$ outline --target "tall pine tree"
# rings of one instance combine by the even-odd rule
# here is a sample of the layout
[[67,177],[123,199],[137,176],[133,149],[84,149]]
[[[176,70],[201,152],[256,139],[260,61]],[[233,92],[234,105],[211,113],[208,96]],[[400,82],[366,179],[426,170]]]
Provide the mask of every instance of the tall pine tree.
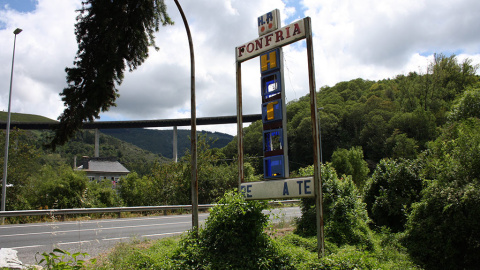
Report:
[[68,85],[60,95],[66,107],[64,111],[59,117],[60,122],[56,129],[55,135],[49,145],[53,148],[63,144],[81,128],[84,121],[91,121],[95,118],[99,118],[99,113],[108,110],[111,106],[115,106],[115,100],[119,95],[116,86],[122,83],[126,66],[132,71],[142,64],[148,56],[149,45],[157,49],[154,39],[154,32],[158,31],[160,24],[164,26],[173,24],[166,11],[166,6],[163,0],[87,0],[82,3],[77,20],[75,33],[77,38],[78,49],[73,68],[66,68],[66,78]]

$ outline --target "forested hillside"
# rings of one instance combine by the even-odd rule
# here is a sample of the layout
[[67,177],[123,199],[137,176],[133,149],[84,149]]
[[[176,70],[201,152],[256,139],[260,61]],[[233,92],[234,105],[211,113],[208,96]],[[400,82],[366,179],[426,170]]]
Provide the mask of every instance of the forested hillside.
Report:
[[[456,99],[460,98],[465,91],[473,87],[479,87],[476,73],[477,67],[472,65],[470,59],[459,63],[454,55],[448,57],[440,54],[436,56],[434,61],[428,66],[426,75],[412,72],[406,75],[399,75],[394,78],[377,81],[358,79],[339,83],[331,87],[327,86],[322,87],[317,94],[321,132],[323,160],[330,161],[334,150],[341,148],[347,149],[357,145],[362,148],[370,169],[374,169],[380,159],[389,157],[396,158],[414,158],[422,151],[426,149],[426,143],[439,137],[439,130],[447,121]],[[287,103],[288,136],[290,167],[293,170],[312,164],[313,159],[309,95]],[[258,121],[245,129],[245,153],[250,156],[262,157],[261,121]],[[237,152],[235,139],[223,150],[227,157],[234,157]],[[257,162],[257,169],[261,170],[261,162]]]
[[[141,148],[170,159],[173,157],[173,130],[166,130],[144,129],[137,128],[133,129],[102,129],[101,132],[137,146]],[[225,133],[202,131],[198,131],[197,134],[204,134],[206,138],[212,140],[211,147],[218,148],[222,148],[228,144],[234,137]],[[191,148],[191,143],[190,139],[191,131],[184,129],[177,129],[177,142],[178,156],[180,157],[184,155],[186,151]]]

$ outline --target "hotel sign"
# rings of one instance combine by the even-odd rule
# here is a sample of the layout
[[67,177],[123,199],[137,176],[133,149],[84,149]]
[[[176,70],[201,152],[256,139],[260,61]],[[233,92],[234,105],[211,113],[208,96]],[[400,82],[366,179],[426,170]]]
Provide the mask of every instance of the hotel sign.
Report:
[[264,52],[273,49],[277,47],[284,46],[302,39],[306,37],[304,18],[291,24],[274,31],[266,34],[256,39],[237,47],[236,48],[236,61],[240,62],[245,61],[254,57],[258,56]]
[[[316,93],[311,19],[307,17],[279,29],[280,23],[280,14],[278,10],[274,10],[258,18],[258,25],[259,38],[253,40],[235,48],[236,68],[237,114],[237,139],[239,187],[246,200],[278,199],[291,198],[314,197],[315,202],[318,254],[319,259],[323,256],[325,251],[323,231],[322,193],[320,147]],[[314,177],[289,178],[288,167],[288,150],[286,126],[286,113],[284,83],[282,73],[283,55],[281,47],[306,38],[311,120],[312,125]],[[260,56],[261,87],[262,99],[263,144],[264,152],[263,162],[264,166],[264,181],[254,182],[244,182],[243,121],[241,67],[242,62],[254,58]]]

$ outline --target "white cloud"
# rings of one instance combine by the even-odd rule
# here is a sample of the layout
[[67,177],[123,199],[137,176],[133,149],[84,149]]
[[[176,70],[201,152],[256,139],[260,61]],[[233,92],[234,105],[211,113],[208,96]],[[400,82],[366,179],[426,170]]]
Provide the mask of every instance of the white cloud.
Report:
[[[234,48],[257,37],[256,17],[276,8],[280,8],[283,24],[307,16],[312,17],[317,88],[356,78],[376,80],[425,69],[433,52],[460,53],[459,58],[469,57],[476,63],[480,63],[480,36],[476,34],[480,26],[476,11],[480,9],[480,2],[473,0],[448,1],[422,0],[389,1],[377,0],[356,1],[352,0],[306,0],[302,1],[284,0],[186,0],[181,3],[190,25],[194,43],[196,70],[196,100],[198,117],[235,115],[235,65]],[[59,94],[66,85],[64,68],[72,66],[77,47],[74,34],[75,10],[81,7],[81,1],[39,0],[35,11],[22,14],[11,9],[0,9],[0,63],[0,109],[6,110],[7,106],[14,28],[19,27],[25,30],[17,36],[12,111],[42,115],[56,119],[64,109]],[[121,96],[117,101],[118,106],[101,115],[103,119],[136,120],[182,118],[190,117],[190,66],[188,42],[183,23],[173,1],[166,0],[169,14],[175,21],[175,25],[161,28],[155,37],[160,51],[151,50],[149,59],[133,73],[126,72],[123,84],[118,87]],[[295,45],[284,47],[286,97],[289,102],[308,94],[307,60],[304,41]],[[242,63],[243,109],[245,114],[260,113],[260,79],[258,58]],[[236,125],[197,127],[236,134]]]

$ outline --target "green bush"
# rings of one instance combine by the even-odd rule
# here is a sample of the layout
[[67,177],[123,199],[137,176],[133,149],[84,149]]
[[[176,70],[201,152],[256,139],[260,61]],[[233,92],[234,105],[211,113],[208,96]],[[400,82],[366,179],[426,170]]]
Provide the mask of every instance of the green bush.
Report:
[[474,89],[470,89],[466,91],[459,97],[457,99],[449,116],[450,120],[454,121],[458,121],[463,119],[467,119],[473,117],[480,118],[480,88],[476,88]]
[[[48,253],[45,252],[40,255],[44,258],[37,262],[39,265],[43,263],[43,269],[62,270],[73,270],[82,269],[86,261],[78,259],[79,256],[85,257],[89,254],[79,252],[71,254],[68,251],[55,248],[52,252]],[[95,262],[95,258],[94,260],[91,262]]]
[[364,198],[369,216],[376,226],[386,226],[395,232],[403,231],[405,225],[408,212],[412,203],[417,202],[420,198],[420,193],[423,187],[423,181],[420,176],[420,171],[421,167],[418,165],[418,161],[412,161],[401,159],[398,160],[384,159],[379,163],[367,185],[365,192]]
[[[373,249],[373,242],[371,238],[371,232],[367,225],[369,221],[365,207],[359,198],[358,192],[350,176],[339,179],[335,171],[329,163],[322,166],[323,198],[324,230],[326,240],[339,246],[346,245],[356,245],[369,250]],[[298,219],[296,232],[301,235],[306,236],[311,236],[316,235],[316,215],[314,199],[302,199],[302,203],[301,208],[302,216]],[[309,170],[302,170],[300,174],[308,173]]]
[[266,203],[261,201],[245,201],[242,195],[235,192],[228,192],[211,211],[210,215],[207,219],[204,227],[199,229],[198,238],[194,231],[181,241],[181,246],[174,257],[180,264],[180,269],[290,269],[290,263],[287,257],[281,256],[271,239],[265,231],[268,221],[268,216],[261,212],[266,208]]
[[355,184],[359,190],[363,190],[364,185],[367,179],[367,176],[369,172],[368,165],[364,158],[362,147],[358,146],[359,147],[353,147],[348,150],[341,148],[337,149],[332,155],[332,165],[339,175],[351,175],[353,180]]
[[358,269],[379,269],[380,262],[378,260],[374,255],[368,252],[364,251],[360,251],[353,246],[345,245],[335,253],[329,255],[316,261],[312,261],[307,264],[305,269],[327,269],[331,270]]
[[86,198],[85,203],[85,207],[100,207],[98,208],[121,206],[122,204],[121,199],[117,191],[113,186],[110,180],[104,179],[98,182],[94,181],[89,181],[87,184]]
[[480,264],[480,137],[480,120],[476,118],[470,118],[465,120],[447,125],[443,130],[441,135],[436,141],[429,143],[429,149],[420,156],[424,168],[423,172],[426,179],[431,179],[427,188],[422,191],[422,199],[412,206],[412,211],[408,218],[404,240],[410,254],[418,263],[428,269],[477,269]]
[[74,170],[66,165],[55,168],[45,164],[37,174],[32,176],[29,182],[32,186],[35,203],[31,203],[36,208],[56,209],[75,208],[79,208],[84,207],[84,198],[88,180],[83,172],[74,171]]
[[480,184],[473,183],[460,187],[453,184],[445,186],[437,181],[433,181],[423,193],[423,199],[418,203],[414,204],[412,212],[408,220],[404,242],[410,254],[416,261],[427,269],[478,269],[480,262]]

